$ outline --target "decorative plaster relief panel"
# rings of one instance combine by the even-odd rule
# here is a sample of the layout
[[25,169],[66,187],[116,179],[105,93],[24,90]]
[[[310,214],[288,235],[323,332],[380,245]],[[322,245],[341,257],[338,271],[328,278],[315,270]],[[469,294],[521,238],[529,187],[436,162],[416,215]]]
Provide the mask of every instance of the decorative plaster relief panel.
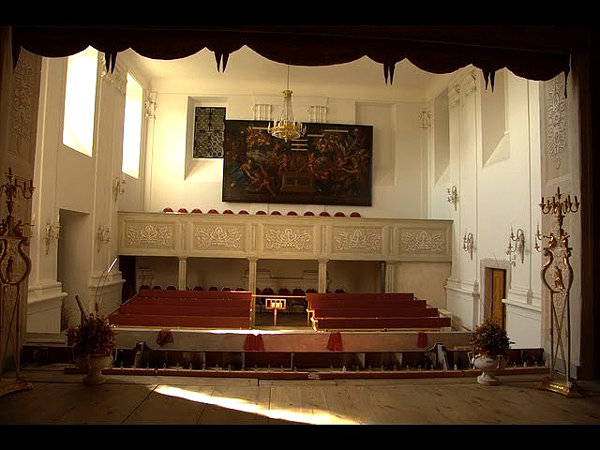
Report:
[[554,163],[554,169],[559,172],[562,163],[566,158],[568,153],[567,118],[567,101],[564,93],[565,89],[565,83],[564,76],[559,75],[552,80],[544,83],[545,119],[546,132],[544,137],[546,142],[546,150],[549,157],[548,159]]
[[348,227],[334,227],[333,232],[333,252],[374,254],[381,255],[382,251],[383,232],[383,228],[379,227],[366,228]]
[[241,251],[245,250],[245,231],[244,226],[213,224],[195,224],[193,228],[192,249],[197,250]]
[[157,223],[153,224],[143,223],[125,223],[125,248],[158,249],[175,249],[174,224],[161,224]]
[[264,226],[262,229],[262,244],[263,250],[270,251],[313,253],[315,249],[314,227],[310,226],[290,226],[284,225],[282,226]]
[[416,230],[401,230],[400,236],[400,253],[423,254],[446,254],[446,237],[444,231]]
[[119,254],[194,256],[207,253],[213,257],[250,257],[274,259],[330,259],[426,261],[449,261],[451,257],[451,243],[452,221],[444,221],[393,219],[334,219],[297,217],[245,216],[172,214],[129,212],[120,212]]
[[405,228],[399,227],[398,232],[395,251],[402,260],[425,260],[450,261],[452,257],[451,245],[450,228]]

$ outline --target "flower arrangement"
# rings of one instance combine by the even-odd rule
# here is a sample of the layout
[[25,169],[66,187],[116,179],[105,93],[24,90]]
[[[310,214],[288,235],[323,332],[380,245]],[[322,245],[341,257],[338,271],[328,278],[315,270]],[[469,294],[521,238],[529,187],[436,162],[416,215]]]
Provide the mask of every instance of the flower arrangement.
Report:
[[507,332],[498,325],[490,320],[486,320],[484,323],[476,327],[474,333],[469,342],[473,347],[476,353],[480,354],[482,356],[494,359],[498,356],[506,356],[510,348],[510,344],[514,343],[509,340]]
[[96,305],[96,311],[88,316],[82,313],[82,322],[79,326],[75,328],[73,337],[74,345],[74,349],[78,355],[98,354],[105,356],[110,356],[115,348],[115,332],[106,319],[100,315]]

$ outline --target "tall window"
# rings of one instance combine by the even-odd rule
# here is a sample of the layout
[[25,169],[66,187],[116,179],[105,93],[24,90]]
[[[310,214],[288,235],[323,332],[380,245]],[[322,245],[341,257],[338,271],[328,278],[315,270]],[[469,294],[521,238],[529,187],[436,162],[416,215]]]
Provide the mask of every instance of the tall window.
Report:
[[64,144],[74,149],[90,156],[92,155],[94,130],[94,122],[97,76],[98,52],[91,47],[68,58],[64,117],[63,140]]
[[127,76],[127,87],[124,130],[123,153],[122,171],[135,178],[139,177],[139,167],[142,125],[142,111],[143,89],[129,73]]

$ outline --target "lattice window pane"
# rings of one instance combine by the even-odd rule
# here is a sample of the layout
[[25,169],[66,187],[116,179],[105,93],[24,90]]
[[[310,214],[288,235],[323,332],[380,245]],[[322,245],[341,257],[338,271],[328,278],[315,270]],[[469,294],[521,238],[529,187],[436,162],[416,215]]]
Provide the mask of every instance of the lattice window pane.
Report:
[[193,158],[223,158],[225,114],[226,109],[222,107],[195,107],[195,122],[194,141]]

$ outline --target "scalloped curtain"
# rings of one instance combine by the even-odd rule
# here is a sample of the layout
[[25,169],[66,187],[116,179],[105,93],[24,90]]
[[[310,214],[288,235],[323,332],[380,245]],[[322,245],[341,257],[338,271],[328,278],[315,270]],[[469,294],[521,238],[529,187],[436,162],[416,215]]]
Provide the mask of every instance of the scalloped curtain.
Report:
[[214,53],[217,70],[225,70],[229,56],[245,45],[266,58],[279,63],[301,66],[317,66],[347,63],[366,56],[382,65],[384,82],[392,83],[396,63],[406,59],[421,69],[433,73],[448,73],[470,64],[482,70],[486,83],[494,84],[494,72],[505,67],[518,76],[532,80],[549,80],[561,73],[568,75],[570,67],[570,53],[565,47],[544,45],[544,35],[532,42],[535,31],[523,29],[524,42],[519,44],[519,37],[510,37],[511,29],[486,31],[485,27],[464,27],[457,30],[452,27],[376,27],[368,26],[342,27],[330,26],[308,27],[206,27],[184,28],[150,27],[17,27],[12,29],[13,58],[16,62],[21,47],[40,55],[50,57],[64,57],[78,52],[90,45],[106,55],[107,70],[112,71],[119,53],[129,48],[146,57],[166,60],[187,57],[206,48]]

